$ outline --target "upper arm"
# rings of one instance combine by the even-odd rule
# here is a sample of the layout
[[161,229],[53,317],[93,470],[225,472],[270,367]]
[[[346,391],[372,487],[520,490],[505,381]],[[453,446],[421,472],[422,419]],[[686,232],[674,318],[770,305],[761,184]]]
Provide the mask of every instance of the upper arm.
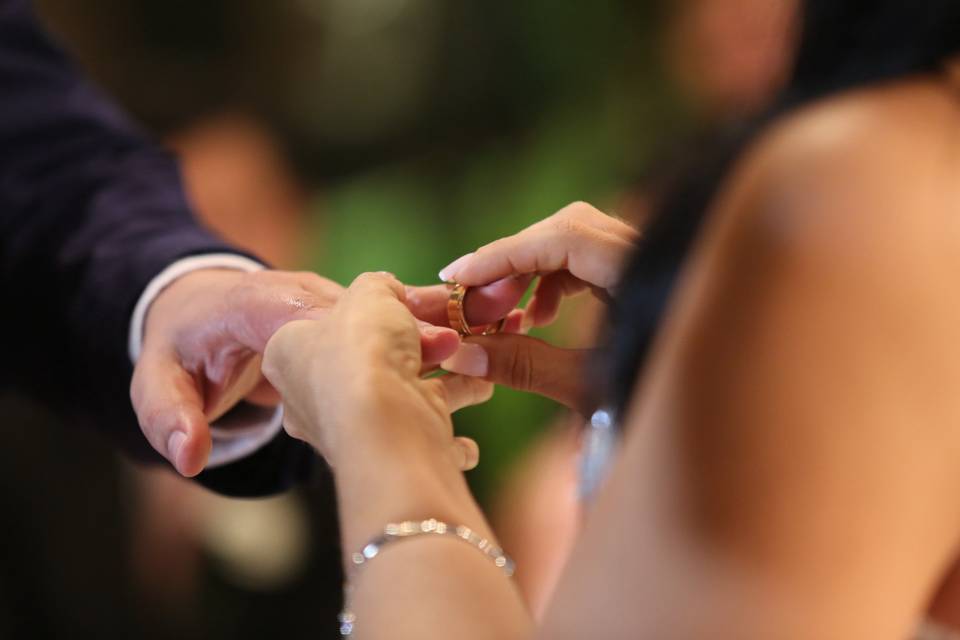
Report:
[[825,154],[761,151],[746,163],[719,204],[687,272],[625,424],[628,433],[622,457],[591,518],[547,620],[548,637],[563,637],[589,607],[597,612],[590,624],[635,637],[840,638],[905,638],[954,553],[957,538],[960,443],[960,310],[956,281],[960,266],[959,208],[945,207],[938,183],[943,158],[936,147],[912,150],[913,167],[899,166],[889,160],[890,141],[874,144],[866,137]]

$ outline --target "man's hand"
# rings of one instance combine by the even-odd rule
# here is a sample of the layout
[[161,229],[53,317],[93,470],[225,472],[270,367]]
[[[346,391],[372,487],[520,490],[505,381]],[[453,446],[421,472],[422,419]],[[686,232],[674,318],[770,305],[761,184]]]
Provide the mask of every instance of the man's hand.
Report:
[[[265,406],[277,405],[280,396],[260,375],[260,355],[270,337],[283,325],[293,320],[322,319],[343,292],[342,286],[312,273],[267,271],[250,273],[224,269],[203,269],[182,276],[158,295],[147,313],[142,351],[136,366],[131,387],[131,399],[145,437],[183,476],[194,476],[205,468],[211,449],[210,424],[242,400]],[[410,310],[419,318],[423,364],[433,367],[454,353],[461,342],[455,332],[445,326],[446,287],[408,288]],[[467,314],[479,324],[496,320],[515,306],[530,280],[495,284],[477,291],[472,305],[468,299]]]
[[131,400],[147,441],[183,475],[192,477],[204,469],[211,450],[210,423],[244,398],[261,405],[277,404],[275,391],[263,383],[259,373],[259,355],[270,336],[283,324],[294,319],[316,317],[337,300],[343,288],[311,273],[251,272],[203,268],[178,279],[158,295],[151,305],[145,321],[143,347],[135,369],[131,389]]

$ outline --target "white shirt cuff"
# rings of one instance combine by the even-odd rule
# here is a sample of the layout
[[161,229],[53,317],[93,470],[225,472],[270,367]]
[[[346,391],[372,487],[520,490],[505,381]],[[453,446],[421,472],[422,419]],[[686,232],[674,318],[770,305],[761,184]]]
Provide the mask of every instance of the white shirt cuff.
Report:
[[[211,425],[212,448],[207,468],[222,466],[246,457],[271,441],[282,430],[283,407],[270,408],[241,403]],[[128,348],[131,360],[136,364],[142,349],[145,318],[152,303],[160,293],[177,279],[189,273],[202,269],[231,269],[249,272],[264,270],[264,265],[251,259],[233,254],[224,253],[202,255],[184,258],[173,263],[150,281],[135,306],[130,325]]]

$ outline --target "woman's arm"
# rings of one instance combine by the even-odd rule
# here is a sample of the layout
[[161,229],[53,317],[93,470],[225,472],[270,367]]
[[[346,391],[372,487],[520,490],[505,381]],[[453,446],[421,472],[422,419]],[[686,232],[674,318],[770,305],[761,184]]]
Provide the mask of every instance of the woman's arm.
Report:
[[[503,640],[529,638],[532,634],[532,621],[514,584],[490,559],[461,541],[430,536],[408,539],[393,544],[365,566],[353,581],[354,593],[352,610],[357,616],[357,638],[406,638],[447,637],[469,640],[484,638]],[[494,542],[496,538],[470,493],[460,470],[435,448],[403,445],[384,452],[384,456],[360,456],[337,476],[338,500],[346,554],[358,551],[389,522],[434,518],[454,526],[465,525]],[[392,428],[410,428],[397,423]],[[387,438],[396,443],[400,438]]]
[[[446,325],[447,289],[404,289],[389,277],[371,274],[359,278],[325,321],[293,323],[278,331],[266,349],[263,371],[285,397],[287,431],[317,447],[334,468],[346,556],[360,549],[390,522],[436,518],[452,525],[465,525],[495,540],[469,491],[459,470],[476,464],[476,444],[462,442],[451,448],[450,410],[488,398],[491,383],[453,375],[426,381],[419,379],[422,357],[409,309],[422,318]],[[441,633],[462,638],[527,638],[533,625],[514,587],[490,560],[461,542],[430,537],[405,540],[376,557],[356,580],[354,604],[358,637],[421,637]],[[579,202],[510,238],[496,241],[445,270],[444,276],[476,287],[468,301],[468,314],[480,322],[502,318],[504,299],[516,300],[534,274],[543,276],[527,313],[532,324],[545,324],[553,320],[562,297],[588,288],[605,289],[615,282],[620,263],[636,239],[636,230]],[[529,374],[530,387],[574,405],[578,393],[581,353],[561,351],[521,336],[497,336],[497,346],[490,346],[490,380],[506,383],[507,372],[523,373],[507,363],[523,353],[537,368]],[[323,403],[314,389],[327,389]]]
[[[452,525],[464,525],[495,540],[460,471],[476,464],[476,444],[453,438],[450,411],[488,399],[493,389],[487,382],[454,376],[421,380],[421,346],[416,322],[403,302],[404,289],[394,278],[380,273],[360,276],[324,320],[291,323],[278,331],[267,346],[263,372],[284,396],[286,411],[285,427],[293,436],[308,441],[322,453],[334,470],[341,520],[343,547],[347,561],[389,523],[434,518]],[[517,590],[503,572],[478,550],[459,541],[430,536],[403,540],[385,549],[356,575],[353,608],[357,617],[356,638],[405,638],[442,637],[511,639],[529,637],[532,624]]]
[[[576,202],[545,219],[513,235],[494,241],[459,259],[441,271],[441,278],[473,287],[503,279],[539,277],[534,294],[523,313],[524,324],[529,327],[545,326],[556,319],[562,299],[588,290],[605,302],[618,281],[623,263],[638,241],[639,231],[624,222],[601,212],[586,203]],[[594,409],[583,393],[583,365],[589,356],[589,350],[559,348],[525,335],[501,335],[485,337],[472,337],[464,350],[443,364],[447,370],[482,377],[492,382],[548,397],[583,413],[589,413]]]
[[628,434],[624,454],[593,512],[547,616],[542,637],[553,639],[586,637],[788,639],[907,638],[922,616],[926,602],[957,552],[960,478],[960,299],[957,295],[960,247],[956,166],[945,153],[958,141],[942,138],[950,123],[932,116],[929,132],[908,125],[917,119],[877,117],[848,107],[817,114],[795,124],[747,163],[717,210],[688,272],[625,422]]

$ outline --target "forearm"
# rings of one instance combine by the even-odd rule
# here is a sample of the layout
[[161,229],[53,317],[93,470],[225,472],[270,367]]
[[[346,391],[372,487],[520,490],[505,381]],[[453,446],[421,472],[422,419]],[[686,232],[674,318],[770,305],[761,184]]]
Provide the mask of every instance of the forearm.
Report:
[[[8,308],[23,311],[5,314],[2,321],[5,334],[19,336],[7,353],[8,369],[17,371],[15,383],[52,406],[68,411],[73,422],[79,418],[111,430],[114,436],[139,453],[147,453],[127,401],[131,368],[126,352],[127,329],[134,305],[148,282],[174,260],[194,253],[229,250],[193,220],[173,158],[154,145],[91,85],[46,35],[24,0],[1,0],[0,5],[0,179],[0,279]],[[51,384],[49,373],[53,370],[70,384]]]
[[[525,638],[531,635],[532,621],[513,582],[487,557],[464,542],[435,536],[418,537],[394,543],[354,574],[353,610],[357,617],[357,638],[427,638],[443,630],[444,635],[470,640],[477,638]],[[454,526],[464,525],[492,540],[494,536],[460,473],[444,454],[420,443],[405,442],[400,446],[363,449],[370,454],[337,471],[336,479],[348,576],[352,573],[350,555],[382,531],[387,523],[434,518]]]

